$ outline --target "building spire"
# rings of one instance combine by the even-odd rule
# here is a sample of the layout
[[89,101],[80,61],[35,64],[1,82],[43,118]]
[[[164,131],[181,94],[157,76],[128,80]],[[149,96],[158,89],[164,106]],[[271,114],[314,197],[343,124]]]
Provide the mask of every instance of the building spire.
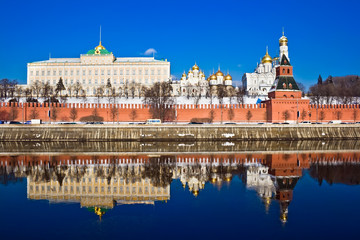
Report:
[[101,45],[101,24],[100,27],[100,44],[98,45]]
[[284,27],[282,27],[282,36],[284,36]]

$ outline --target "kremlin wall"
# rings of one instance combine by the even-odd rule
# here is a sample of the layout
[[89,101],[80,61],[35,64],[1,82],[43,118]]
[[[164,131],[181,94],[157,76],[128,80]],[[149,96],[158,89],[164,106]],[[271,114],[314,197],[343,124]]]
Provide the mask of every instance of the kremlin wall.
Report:
[[[296,114],[299,110],[299,116],[298,121],[323,122],[328,122],[334,120],[340,120],[344,122],[360,122],[360,105],[351,104],[351,105],[336,104],[330,105],[322,105],[308,104],[308,101],[301,100],[297,101],[286,99],[276,99],[276,101],[259,104],[225,104],[221,105],[217,104],[201,104],[197,105],[191,104],[186,104],[170,106],[176,113],[176,117],[172,121],[180,123],[188,123],[194,118],[210,118],[211,112],[213,112],[213,122],[221,122],[221,115],[223,122],[240,122],[244,123],[249,122],[285,122],[284,116],[284,111],[288,110],[289,115],[286,122],[296,122],[297,118]],[[50,122],[66,122],[71,121],[71,110],[76,108],[77,116],[75,122],[80,120],[81,118],[93,115],[95,108],[98,116],[103,118],[105,122],[144,122],[152,117],[149,112],[150,106],[141,104],[86,104],[81,103],[75,104],[70,103],[62,104],[58,104],[52,103],[50,107],[48,103],[0,103],[0,112],[7,115],[7,120],[11,120],[11,115],[15,111],[17,116],[12,120],[21,121],[26,121],[31,120],[35,111],[36,119],[40,119],[44,122],[49,122],[48,112],[49,110],[58,112],[55,120],[53,116]],[[136,110],[136,117],[131,120],[131,111]],[[113,115],[112,108],[118,108],[118,114]],[[249,111],[252,117],[248,119]],[[232,118],[229,112],[233,111]]]

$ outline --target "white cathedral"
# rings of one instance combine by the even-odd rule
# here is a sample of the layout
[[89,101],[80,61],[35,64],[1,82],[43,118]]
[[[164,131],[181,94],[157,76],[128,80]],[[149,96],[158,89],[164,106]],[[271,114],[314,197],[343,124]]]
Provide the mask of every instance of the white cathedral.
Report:
[[247,95],[251,96],[255,96],[266,97],[275,79],[276,75],[275,69],[279,64],[279,60],[284,54],[289,60],[288,51],[288,39],[284,35],[284,31],[282,36],[279,40],[279,57],[272,58],[268,53],[268,49],[266,49],[266,54],[262,59],[260,65],[259,63],[253,73],[245,73],[242,78],[242,83]]
[[232,76],[228,73],[225,77],[223,73],[219,68],[217,72],[212,74],[206,79],[205,74],[202,70],[201,71],[199,67],[196,63],[189,71],[187,75],[184,71],[180,80],[181,81],[173,81],[172,85],[174,96],[200,96],[204,97],[210,95],[210,90],[215,96],[217,87],[222,85],[227,88],[232,88]]

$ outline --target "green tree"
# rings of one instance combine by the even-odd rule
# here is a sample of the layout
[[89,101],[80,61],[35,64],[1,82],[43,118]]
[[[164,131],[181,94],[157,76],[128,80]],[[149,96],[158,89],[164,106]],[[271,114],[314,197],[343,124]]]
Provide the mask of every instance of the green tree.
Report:
[[58,94],[60,93],[60,97],[62,95],[62,91],[66,90],[65,86],[64,86],[62,78],[60,76],[60,78],[57,84],[56,85],[55,91],[57,95]]

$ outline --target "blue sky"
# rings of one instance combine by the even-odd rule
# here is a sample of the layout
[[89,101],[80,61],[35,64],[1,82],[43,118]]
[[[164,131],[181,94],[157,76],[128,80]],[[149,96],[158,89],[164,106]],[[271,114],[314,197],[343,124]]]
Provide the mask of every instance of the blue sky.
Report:
[[289,56],[294,69],[295,79],[308,86],[316,82],[320,73],[324,79],[329,75],[336,76],[359,74],[360,58],[360,31],[359,19],[360,1],[313,1],[304,0],[272,1],[252,0],[192,1],[185,0],[159,1],[122,0],[114,1],[79,1],[73,0],[35,1],[16,1],[0,0],[2,11],[0,17],[1,29],[0,44],[3,48],[0,58],[0,78],[16,79],[21,83],[26,83],[26,64],[29,62],[48,59],[50,52],[52,57],[77,57],[95,47],[99,40],[99,26],[102,26],[102,44],[117,57],[142,56],[147,49],[153,48],[157,51],[156,58],[167,58],[171,63],[171,74],[179,77],[184,70],[188,71],[195,61],[207,75],[219,66],[225,72],[229,71],[234,80],[241,80],[243,73],[253,71],[259,59],[264,55],[267,45],[272,58],[278,54],[278,41],[284,26],[285,34],[289,40]]

